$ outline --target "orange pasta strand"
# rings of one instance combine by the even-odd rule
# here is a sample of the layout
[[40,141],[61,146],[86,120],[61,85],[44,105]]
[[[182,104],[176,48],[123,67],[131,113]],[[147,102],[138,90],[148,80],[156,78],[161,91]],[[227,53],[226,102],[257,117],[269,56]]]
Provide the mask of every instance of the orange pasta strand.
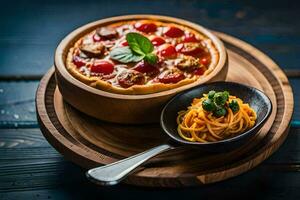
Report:
[[255,112],[249,105],[245,103],[240,99],[234,96],[229,96],[229,101],[236,100],[239,105],[239,111],[233,113],[231,109],[226,105],[227,112],[226,116],[224,116],[217,118],[210,112],[205,111],[202,107],[202,102],[207,99],[207,95],[203,95],[205,96],[201,98],[195,98],[192,103],[190,107],[185,111],[180,111],[177,118],[178,130],[178,134],[184,139],[188,141],[194,141],[202,143],[209,142],[213,142],[223,140],[227,138],[233,137],[253,127],[255,123],[257,117]]

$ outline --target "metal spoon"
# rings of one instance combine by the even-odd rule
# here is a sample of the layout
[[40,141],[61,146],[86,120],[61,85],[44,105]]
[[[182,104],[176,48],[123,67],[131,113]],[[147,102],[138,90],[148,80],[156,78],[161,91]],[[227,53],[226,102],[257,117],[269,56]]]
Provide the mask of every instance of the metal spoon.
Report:
[[[174,144],[192,145],[204,151],[219,152],[230,151],[242,145],[259,131],[270,115],[272,110],[272,104],[269,98],[261,91],[245,85],[231,82],[217,82],[209,84],[201,85],[185,91],[175,96],[166,104],[161,113],[160,123],[161,127],[171,140],[177,142]],[[178,114],[178,111],[186,109],[194,98],[199,98],[202,94],[210,92],[210,90],[221,91],[227,90],[232,94],[239,97],[249,104],[257,112],[257,121],[254,127],[243,133],[235,137],[216,142],[203,143],[191,142],[183,140],[177,133],[177,127],[176,118]],[[135,170],[139,166],[151,158],[161,153],[175,148],[178,145],[171,144],[162,144],[151,149],[125,159],[103,166],[91,169],[86,173],[87,178],[93,182],[102,185],[114,185],[118,183]]]

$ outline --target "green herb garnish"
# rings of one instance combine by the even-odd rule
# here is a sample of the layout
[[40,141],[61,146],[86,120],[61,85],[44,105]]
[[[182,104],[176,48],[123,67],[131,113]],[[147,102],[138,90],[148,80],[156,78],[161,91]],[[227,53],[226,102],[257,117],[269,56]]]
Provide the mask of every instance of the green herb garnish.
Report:
[[203,101],[202,104],[203,109],[207,111],[214,111],[216,107],[214,102],[212,101],[214,100],[208,99],[207,99]]
[[116,60],[122,63],[137,62],[143,59],[143,56],[139,55],[133,53],[131,49],[127,46],[127,47],[116,48],[111,51],[110,53],[110,57],[114,60]]
[[228,91],[224,91],[223,94],[224,98],[226,98],[226,102],[229,98],[229,94],[230,95]]
[[236,100],[232,100],[229,104],[230,109],[234,112],[232,113],[236,113],[239,109],[239,105],[237,101]]
[[212,91],[209,91],[208,96],[209,99],[213,99],[216,92],[214,90],[210,90]]
[[150,40],[146,37],[138,33],[129,33],[126,35],[126,39],[128,43],[129,47],[121,47],[113,49],[110,53],[110,55],[111,59],[116,60],[123,63],[136,62],[141,61],[139,60],[144,60],[150,64],[154,64],[157,62],[158,56],[153,53],[154,47]]
[[230,95],[228,91],[218,92],[211,90],[208,94],[207,96],[208,98],[202,102],[202,105],[203,109],[209,112],[213,112],[214,116],[219,117],[224,116],[227,114],[227,110],[226,107],[229,107],[235,114],[238,110],[239,112],[239,105],[237,101],[236,100],[232,100],[230,103],[226,103],[228,100]]
[[223,107],[219,107],[214,111],[214,115],[217,117],[221,117],[226,115],[227,114],[227,110]]
[[215,93],[214,97],[214,101],[217,105],[222,106],[224,106],[229,97],[229,93],[226,91],[222,92],[219,92]]

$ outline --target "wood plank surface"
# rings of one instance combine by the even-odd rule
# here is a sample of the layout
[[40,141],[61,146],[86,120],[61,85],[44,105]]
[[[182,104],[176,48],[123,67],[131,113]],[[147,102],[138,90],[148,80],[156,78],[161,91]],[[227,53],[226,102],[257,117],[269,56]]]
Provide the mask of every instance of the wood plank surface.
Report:
[[35,104],[34,99],[35,101],[35,93],[38,85],[38,81],[19,81],[15,82],[11,81],[0,81],[0,128],[7,127],[37,127],[38,125],[36,119]]
[[293,92],[294,96],[294,104],[295,102],[294,108],[293,119],[292,126],[300,128],[300,78],[290,78],[289,80],[291,85],[292,85]]
[[53,63],[53,55],[56,47],[60,40],[68,33],[77,27],[91,21],[111,16],[126,14],[146,13],[168,15],[186,19],[203,25],[211,29],[232,35],[244,40],[257,47],[266,53],[277,62],[282,67],[286,69],[299,69],[298,64],[300,60],[298,53],[300,50],[300,21],[295,19],[300,19],[300,12],[299,1],[291,1],[288,3],[282,3],[279,1],[266,1],[258,3],[251,1],[211,1],[207,0],[201,1],[185,1],[183,0],[161,1],[156,0],[152,1],[143,0],[135,1],[126,1],[122,0],[108,1],[91,0],[85,1],[61,1],[57,0],[47,1],[41,1],[33,0],[29,1],[8,2],[0,8],[0,22],[1,26],[0,41],[0,68],[2,69],[1,76],[24,76],[40,75],[44,74]]
[[244,40],[255,46],[267,54],[286,70],[293,88],[295,103],[295,108],[292,127],[300,127],[300,81],[299,77],[300,23],[300,2],[295,0],[279,1],[238,1],[194,0],[190,1],[178,0],[165,1],[161,0],[148,1],[144,0],[133,1],[127,0],[106,1],[102,0],[68,0],[64,1],[54,0],[43,1],[33,0],[29,1],[21,0],[4,2],[0,8],[0,22],[1,26],[0,39],[0,151],[0,199],[120,199],[166,199],[171,198],[186,199],[300,199],[300,154],[299,150],[300,138],[299,129],[293,128],[283,146],[272,156],[256,169],[230,180],[200,188],[170,189],[161,190],[121,185],[114,187],[99,187],[86,181],[82,169],[63,158],[42,136],[35,118],[34,96],[38,81],[53,63],[53,53],[59,41],[69,32],[78,26],[105,17],[126,14],[146,13],[167,15],[187,19],[218,31],[227,33]]
[[[17,128],[15,127],[24,128],[34,128],[38,127],[36,119],[36,115],[34,101],[36,89],[38,85],[39,81],[0,81],[0,128],[10,128],[8,127]],[[291,78],[290,82],[293,88],[295,107],[293,118],[292,126],[296,127],[300,127],[300,90],[296,88],[298,88],[300,84],[300,78]]]
[[257,168],[245,174],[223,182],[203,187],[179,189],[168,189],[161,190],[121,185],[113,187],[99,187],[88,182],[84,176],[84,170],[66,160],[44,140],[41,132],[37,129],[2,129],[0,132],[1,137],[0,152],[0,199],[17,199],[21,197],[24,199],[56,199],[60,198],[75,199],[96,199],[101,197],[112,198],[123,196],[127,199],[140,199],[141,195],[145,199],[160,199],[167,198],[172,192],[172,195],[183,198],[187,195],[191,198],[216,198],[241,197],[248,192],[251,197],[262,197],[261,194],[266,199],[279,199],[283,196],[287,198],[296,199],[300,196],[297,192],[300,188],[299,160],[300,150],[296,145],[300,143],[300,130],[292,129],[285,143],[277,153]]

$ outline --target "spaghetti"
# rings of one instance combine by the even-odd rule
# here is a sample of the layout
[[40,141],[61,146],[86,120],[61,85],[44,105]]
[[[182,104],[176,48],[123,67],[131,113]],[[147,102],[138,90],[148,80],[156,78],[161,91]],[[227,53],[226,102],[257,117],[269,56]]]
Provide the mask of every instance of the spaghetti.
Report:
[[[227,138],[233,137],[253,127],[255,123],[257,117],[255,111],[248,105],[250,104],[245,103],[239,98],[232,96],[227,92],[227,97],[225,96],[225,100],[223,104],[215,100],[218,93],[212,92],[216,94],[210,98],[209,96],[211,92],[208,94],[204,94],[202,98],[195,98],[192,103],[187,110],[180,111],[177,118],[178,130],[178,134],[184,139],[188,141],[205,143],[208,142],[214,142],[226,139]],[[209,103],[212,105],[206,106],[208,105],[204,103]],[[219,112],[221,106],[223,110]],[[221,104],[220,107],[217,103]],[[210,109],[212,111],[206,111]]]

